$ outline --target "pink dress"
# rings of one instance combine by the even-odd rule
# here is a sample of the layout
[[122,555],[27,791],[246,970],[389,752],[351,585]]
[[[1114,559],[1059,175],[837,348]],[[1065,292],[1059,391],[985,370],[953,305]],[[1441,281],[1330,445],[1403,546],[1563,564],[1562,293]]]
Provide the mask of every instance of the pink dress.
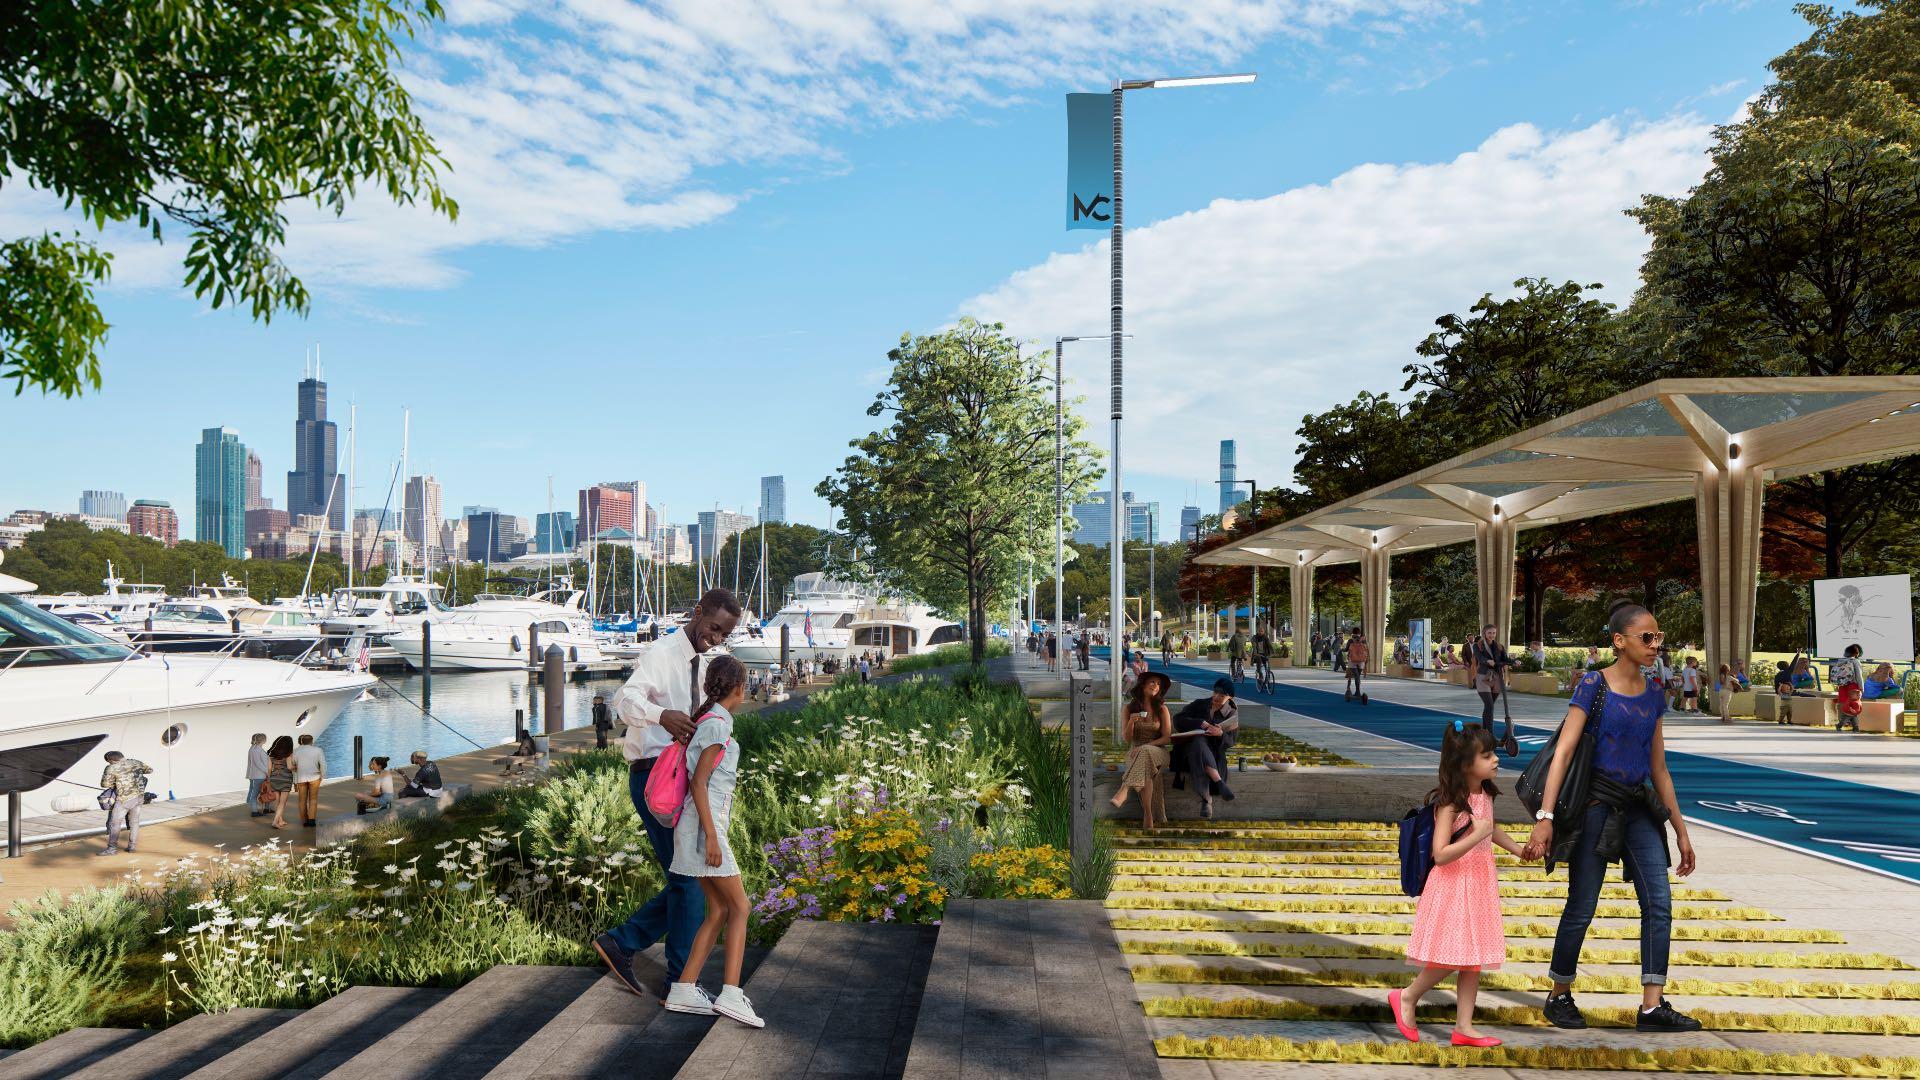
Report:
[[[1434,866],[1417,904],[1412,934],[1406,949],[1407,960],[1412,965],[1468,969],[1496,968],[1504,961],[1506,949],[1491,836],[1451,863]],[[1469,810],[1476,823],[1492,818],[1492,798],[1478,792],[1469,795]],[[1436,847],[1446,842],[1436,835]]]

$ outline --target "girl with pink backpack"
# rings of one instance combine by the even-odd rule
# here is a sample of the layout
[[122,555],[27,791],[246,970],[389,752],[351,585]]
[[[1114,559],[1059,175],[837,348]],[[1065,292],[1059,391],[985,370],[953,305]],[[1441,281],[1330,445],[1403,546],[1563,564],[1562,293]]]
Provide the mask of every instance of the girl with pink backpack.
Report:
[[[750,904],[727,837],[741,750],[731,737],[734,722],[731,711],[745,699],[746,670],[738,659],[721,654],[708,665],[703,686],[705,699],[692,714],[696,728],[685,749],[687,795],[676,820],[671,872],[697,879],[706,899],[706,917],[694,939],[681,977],[695,980],[672,984],[664,1007],[671,1011],[726,1016],[750,1027],[765,1027],[740,987]],[[709,997],[697,984],[698,975],[725,927],[723,986],[718,996]],[[649,783],[648,800],[654,801],[653,781],[661,780],[664,755]]]

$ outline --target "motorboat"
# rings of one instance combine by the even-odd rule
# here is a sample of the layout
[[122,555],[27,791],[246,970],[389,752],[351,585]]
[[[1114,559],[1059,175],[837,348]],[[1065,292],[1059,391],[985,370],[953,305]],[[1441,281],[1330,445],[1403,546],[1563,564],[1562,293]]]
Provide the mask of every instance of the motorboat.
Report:
[[131,642],[128,629],[100,611],[83,607],[42,607],[49,613],[123,644]]
[[872,651],[888,657],[915,655],[965,640],[965,630],[961,624],[937,614],[924,604],[872,604],[859,609],[852,623],[852,651],[856,654]]
[[238,767],[252,734],[282,735],[319,734],[375,680],[365,675],[307,670],[291,663],[222,653],[149,655],[48,613],[26,599],[31,584],[0,573],[0,752],[87,738],[102,740],[48,785],[23,794],[23,814],[33,816],[55,813],[55,800],[71,805],[77,798],[91,809],[108,750],[118,750],[153,767],[148,789],[160,797],[190,797],[237,789]]
[[417,628],[420,623],[445,617],[453,611],[441,599],[442,586],[417,576],[396,574],[379,585],[335,589],[320,625],[325,636],[344,640],[362,637],[374,645],[382,645],[388,636],[402,629]]
[[[431,662],[434,670],[499,670],[523,668],[540,660],[533,654],[552,645],[560,646],[569,663],[598,662],[606,658],[591,618],[583,609],[584,594],[565,583],[524,596],[488,593],[477,594],[472,603],[455,608],[431,620]],[[385,641],[410,667],[417,670],[423,668],[429,633],[420,623],[392,632]]]
[[810,572],[794,577],[789,601],[761,626],[745,617],[727,643],[728,652],[750,666],[781,662],[781,628],[786,630],[789,654],[817,660],[846,660],[856,613],[872,598],[855,584],[830,578],[823,572]]
[[324,637],[319,620],[309,611],[299,608],[270,605],[252,605],[236,609],[232,616],[239,629],[242,653],[251,656],[266,656],[277,659],[295,659],[307,656]]
[[237,637],[236,604],[232,605],[209,599],[170,599],[155,606],[140,625],[129,630],[132,642],[148,651],[173,653],[219,651],[231,645]]
[[25,597],[29,601],[47,610],[59,609],[63,615],[78,611],[87,611],[102,615],[115,623],[133,625],[141,623],[156,605],[168,599],[168,591],[164,585],[145,583],[130,583],[117,576],[113,563],[108,560],[106,577],[101,580],[105,593],[87,595],[72,591],[54,595],[36,595]]

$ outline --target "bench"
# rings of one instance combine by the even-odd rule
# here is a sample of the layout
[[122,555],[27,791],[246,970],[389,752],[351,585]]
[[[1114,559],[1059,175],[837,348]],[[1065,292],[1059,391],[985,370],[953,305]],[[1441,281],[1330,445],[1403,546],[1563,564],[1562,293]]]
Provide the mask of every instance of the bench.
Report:
[[1814,727],[1832,727],[1836,719],[1835,698],[1824,694],[1797,694],[1788,699],[1790,710],[1789,718],[1792,725]]
[[1771,722],[1779,722],[1783,700],[1771,689],[1756,689],[1752,691],[1753,697],[1753,714],[1758,719]]
[[1857,719],[1859,731],[1893,734],[1899,732],[1905,703],[1901,696],[1880,699],[1863,701],[1861,713]]
[[439,815],[455,802],[471,794],[471,784],[449,784],[444,787],[438,797],[395,799],[391,807],[362,814],[354,813],[321,819],[317,827],[316,846],[323,847],[342,843],[378,825]]

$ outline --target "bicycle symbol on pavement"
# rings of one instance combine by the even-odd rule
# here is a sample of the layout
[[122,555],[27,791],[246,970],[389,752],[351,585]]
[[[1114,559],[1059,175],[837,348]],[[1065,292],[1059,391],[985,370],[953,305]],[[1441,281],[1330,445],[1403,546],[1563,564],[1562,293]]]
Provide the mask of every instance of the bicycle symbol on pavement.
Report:
[[1712,800],[1697,800],[1697,805],[1708,809],[1731,813],[1749,813],[1806,825],[1819,824],[1815,821],[1800,818],[1783,808],[1769,804],[1740,800],[1731,803]]

